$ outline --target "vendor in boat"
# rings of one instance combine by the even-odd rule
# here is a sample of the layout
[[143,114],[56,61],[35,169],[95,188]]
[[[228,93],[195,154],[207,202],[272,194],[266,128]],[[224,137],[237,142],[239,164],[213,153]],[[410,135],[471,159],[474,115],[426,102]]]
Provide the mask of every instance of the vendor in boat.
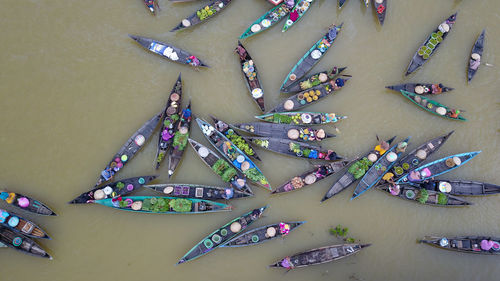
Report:
[[377,146],[376,146],[374,150],[380,155],[382,155],[388,150],[390,145],[386,141],[382,140],[381,140]]
[[240,45],[238,45],[236,49],[235,50],[235,51],[239,56],[241,60],[246,60],[247,53],[245,49]]
[[452,118],[457,119],[459,117],[460,111],[461,110],[451,109],[447,112],[447,115]]

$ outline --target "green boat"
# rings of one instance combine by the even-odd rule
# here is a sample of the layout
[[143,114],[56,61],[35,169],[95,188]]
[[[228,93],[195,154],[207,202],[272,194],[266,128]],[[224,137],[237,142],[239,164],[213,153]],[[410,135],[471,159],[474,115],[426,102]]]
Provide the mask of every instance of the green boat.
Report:
[[121,210],[144,213],[167,214],[193,214],[225,211],[229,211],[233,208],[228,205],[212,201],[192,198],[182,198],[153,196],[134,196],[122,197],[109,198],[100,200],[95,200],[95,203]]
[[250,225],[261,217],[263,212],[268,207],[266,206],[253,210],[245,214],[230,221],[210,234],[204,238],[198,243],[190,250],[179,260],[177,264],[185,263],[185,262],[193,260],[215,249],[229,241],[243,231],[247,229]]
[[283,27],[282,32],[286,32],[292,25],[300,20],[305,14],[307,12],[314,1],[315,0],[299,0],[296,4],[294,8],[290,11],[288,18]]
[[413,93],[401,90],[401,94],[423,109],[436,115],[449,119],[454,120],[466,121],[468,120],[460,115],[461,110],[450,108],[447,106],[439,103],[429,98]]
[[338,115],[335,113],[311,112],[280,112],[276,113],[271,113],[258,116],[254,116],[262,121],[279,124],[304,125],[320,125],[330,123],[335,123],[343,119],[347,119],[347,116]]
[[274,25],[283,19],[287,15],[290,13],[291,9],[295,6],[296,0],[295,0],[293,5],[288,5],[286,1],[280,4],[269,11],[263,15],[249,26],[247,29],[238,39],[243,39],[254,35],[266,30]]

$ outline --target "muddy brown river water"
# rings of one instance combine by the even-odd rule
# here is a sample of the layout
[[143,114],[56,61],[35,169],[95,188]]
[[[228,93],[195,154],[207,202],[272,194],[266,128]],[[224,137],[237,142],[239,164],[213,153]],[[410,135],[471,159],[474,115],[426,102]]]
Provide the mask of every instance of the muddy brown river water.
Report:
[[[123,212],[96,205],[68,205],[68,201],[92,187],[100,171],[129,136],[147,119],[162,108],[179,71],[184,79],[184,104],[191,98],[193,111],[199,117],[208,118],[209,113],[231,123],[250,121],[260,112],[247,93],[234,49],[239,35],[256,19],[273,6],[263,0],[235,0],[223,13],[203,24],[177,34],[169,32],[180,20],[198,8],[200,3],[173,4],[165,0],[160,0],[161,9],[157,17],[150,15],[140,0],[114,1],[76,1],[25,0],[0,2],[0,186],[36,197],[51,206],[59,217],[26,216],[45,228],[54,239],[40,242],[55,258],[51,261],[23,255],[9,249],[0,249],[0,280],[281,280],[500,280],[499,257],[454,253],[415,243],[426,234],[447,235],[482,234],[500,236],[500,196],[469,198],[473,206],[462,208],[444,208],[425,206],[391,197],[376,190],[370,190],[354,201],[349,201],[353,187],[320,205],[320,199],[338,175],[307,188],[280,196],[270,196],[266,190],[255,186],[253,199],[232,201],[235,209],[231,212],[202,215],[152,215]],[[341,91],[306,110],[336,112],[349,116],[338,125],[339,137],[323,142],[323,147],[332,147],[343,155],[354,157],[375,144],[375,136],[412,136],[410,148],[452,130],[456,132],[432,159],[463,152],[482,150],[481,154],[463,167],[450,173],[446,178],[475,180],[500,184],[500,79],[500,2],[493,0],[460,1],[450,0],[390,1],[384,27],[380,28],[372,8],[366,9],[361,1],[349,0],[340,12],[334,0],[317,0],[300,22],[284,33],[280,32],[282,23],[263,33],[242,41],[258,66],[268,108],[286,96],[279,94],[279,87],[292,66],[324,33],[328,24],[345,22],[334,45],[312,72],[323,70],[333,65],[349,66],[345,73],[354,76]],[[177,266],[176,262],[198,241],[234,217],[267,204],[266,216],[253,226],[260,226],[286,220],[307,220],[305,224],[285,238],[253,247],[217,250],[197,260]],[[337,262],[287,272],[266,267],[284,256],[305,250],[339,242],[327,229],[338,224],[349,227],[350,236],[373,245],[354,256]],[[385,89],[385,85],[420,82],[441,82],[456,89],[436,98],[439,102],[464,109],[468,122],[450,121],[427,113],[396,93]],[[211,68],[198,71],[166,60],[147,52],[126,35],[135,34],[166,41],[199,55]],[[435,27],[456,10],[459,15],[451,33],[431,60],[412,76],[403,77],[410,58]],[[310,168],[310,163],[258,149],[262,161],[259,166],[274,187]],[[190,148],[172,181],[216,185],[223,184]],[[117,176],[123,178],[151,174],[157,136],[155,132],[152,140]],[[483,28],[487,29],[483,64],[469,86],[466,82],[466,68],[472,45]],[[164,163],[156,183],[168,182],[167,167]],[[209,145],[193,123],[193,138]]]

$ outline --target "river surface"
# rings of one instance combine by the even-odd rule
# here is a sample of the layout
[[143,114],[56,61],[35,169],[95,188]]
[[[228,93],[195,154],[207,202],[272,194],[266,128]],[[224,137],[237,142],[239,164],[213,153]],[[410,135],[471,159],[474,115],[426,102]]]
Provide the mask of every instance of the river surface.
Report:
[[[251,121],[259,112],[247,91],[233,50],[241,33],[256,19],[273,6],[263,0],[236,0],[220,15],[201,25],[177,34],[168,31],[202,3],[175,4],[160,0],[161,9],[157,17],[150,15],[140,0],[114,1],[28,0],[0,2],[0,129],[0,185],[14,191],[31,195],[52,207],[59,217],[26,216],[45,228],[54,239],[40,242],[55,258],[51,261],[27,256],[8,249],[0,249],[0,280],[286,280],[500,280],[499,257],[456,253],[418,244],[416,240],[428,234],[445,235],[483,234],[500,236],[500,196],[469,198],[475,205],[464,208],[442,208],[425,206],[391,197],[373,189],[354,201],[349,200],[354,186],[322,204],[319,200],[338,176],[333,176],[313,186],[288,194],[272,197],[263,188],[255,187],[253,199],[231,201],[235,209],[231,212],[202,215],[153,215],[128,213],[96,205],[70,205],[66,203],[93,186],[100,172],[119,148],[139,126],[162,108],[180,71],[184,80],[184,105],[190,97],[195,116],[207,118],[210,113],[228,122]],[[412,135],[410,150],[427,140],[455,130],[454,136],[431,158],[436,159],[452,154],[480,150],[484,151],[465,166],[450,173],[446,178],[475,180],[499,184],[500,148],[500,60],[500,0],[459,1],[451,0],[390,1],[384,27],[379,26],[372,8],[366,9],[361,1],[349,0],[340,12],[334,0],[318,0],[300,22],[284,33],[280,31],[283,23],[243,42],[258,66],[269,109],[280,101],[279,87],[292,66],[324,33],[331,23],[345,23],[333,46],[312,72],[317,72],[335,65],[348,67],[345,73],[354,76],[340,92],[306,110],[342,113],[350,117],[338,124],[339,136],[321,144],[352,158],[376,144],[375,134],[385,138],[396,135],[401,138]],[[267,204],[266,216],[253,226],[260,226],[286,220],[307,220],[305,224],[285,238],[253,247],[217,250],[197,260],[176,266],[177,260],[205,236],[234,217]],[[335,262],[288,272],[266,267],[282,257],[313,248],[341,242],[327,231],[338,223],[349,228],[349,236],[373,245],[354,256]],[[397,93],[384,89],[386,85],[418,81],[441,82],[456,89],[435,99],[442,103],[464,109],[468,122],[450,121],[425,112]],[[197,71],[150,54],[126,35],[135,34],[166,41],[199,55],[211,68]],[[430,61],[409,78],[403,76],[410,58],[435,27],[456,11],[460,13],[451,33]],[[262,161],[258,164],[274,188],[292,177],[311,169],[310,163],[258,149]],[[190,148],[172,181],[217,185],[223,184]],[[118,175],[117,179],[156,173],[152,167],[158,132],[147,145]],[[466,68],[472,45],[483,28],[487,28],[483,64],[471,84],[466,84]],[[168,182],[167,167],[165,162],[155,183]],[[192,138],[208,145],[194,123]]]

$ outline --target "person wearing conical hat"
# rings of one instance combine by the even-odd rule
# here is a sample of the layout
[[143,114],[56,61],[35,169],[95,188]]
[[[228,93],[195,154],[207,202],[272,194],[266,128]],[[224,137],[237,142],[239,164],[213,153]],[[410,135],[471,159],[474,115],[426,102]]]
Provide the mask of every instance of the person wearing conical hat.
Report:
[[379,153],[379,155],[383,155],[389,148],[390,144],[383,140],[381,140],[377,146],[373,149]]

